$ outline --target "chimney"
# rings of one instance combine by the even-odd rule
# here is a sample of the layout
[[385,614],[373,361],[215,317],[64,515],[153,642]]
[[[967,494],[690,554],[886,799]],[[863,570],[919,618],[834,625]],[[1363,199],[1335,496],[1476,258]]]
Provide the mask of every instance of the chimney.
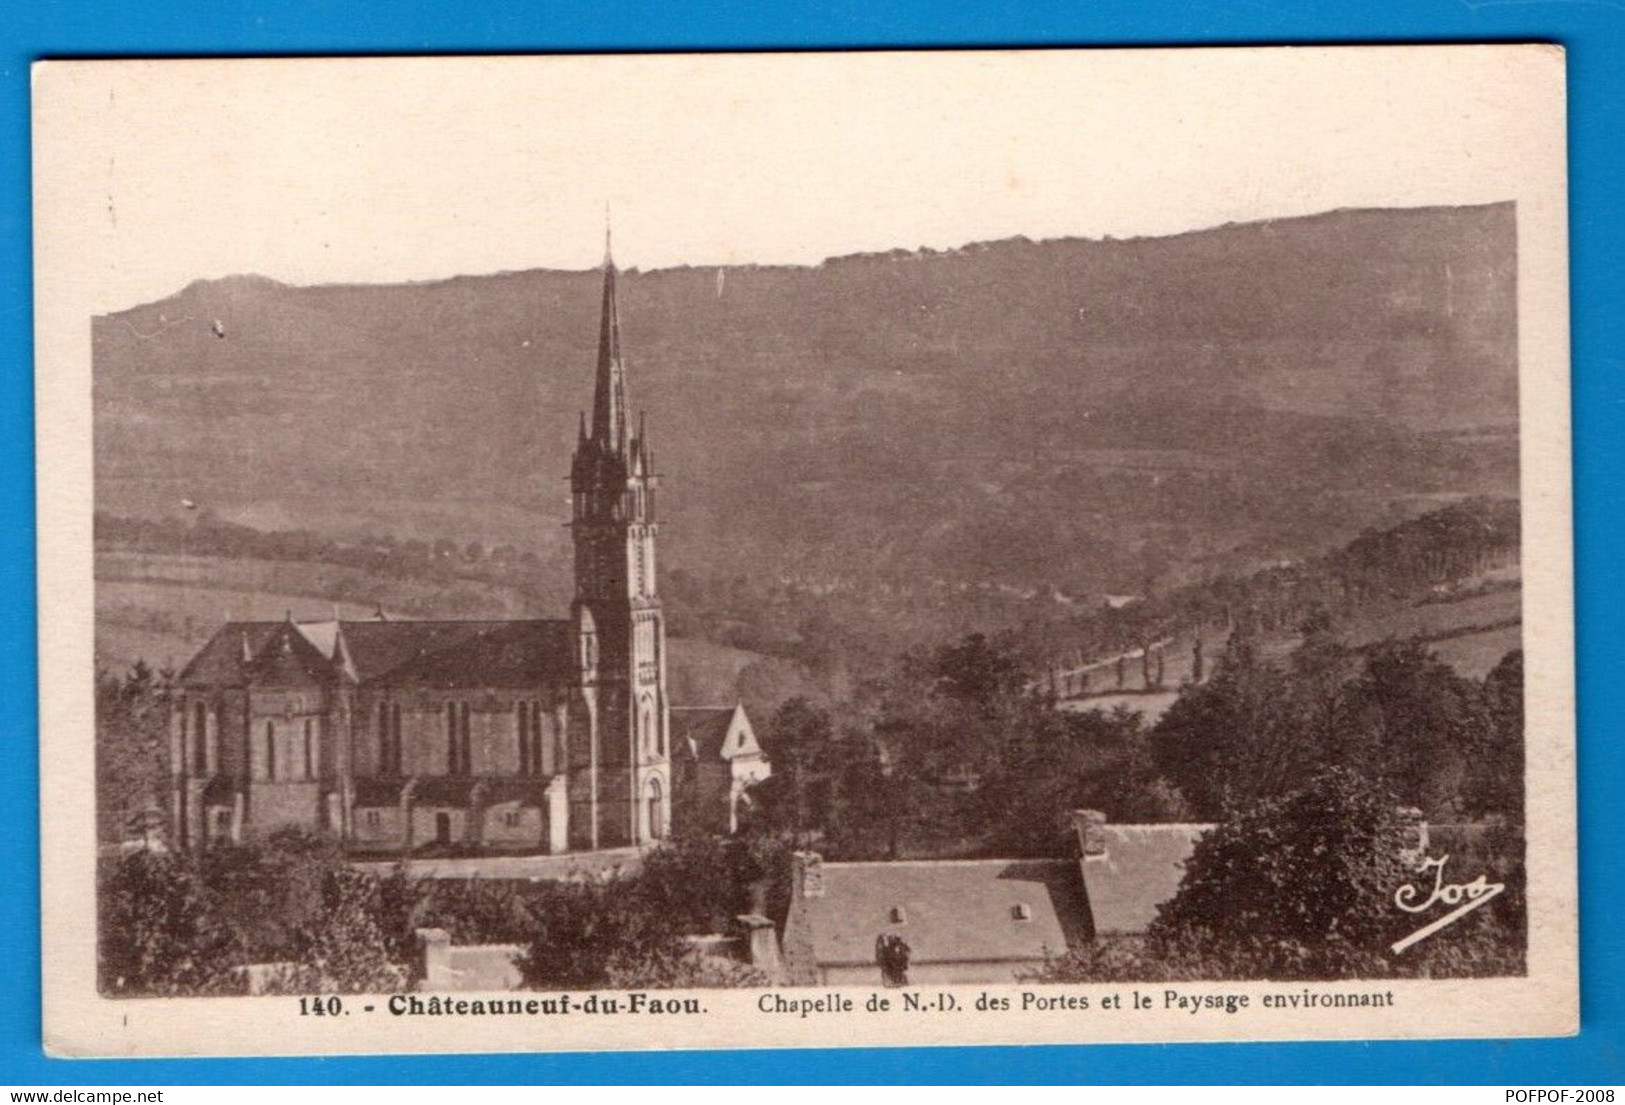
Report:
[[824,894],[824,884],[822,874],[822,858],[818,853],[807,851],[798,851],[792,854],[792,876],[793,892],[796,897],[803,899],[823,898]]
[[1105,831],[1106,817],[1102,811],[1084,809],[1072,811],[1072,816],[1075,832],[1077,834],[1082,860],[1105,860],[1108,851]]
[[1415,807],[1397,807],[1396,813],[1401,823],[1403,843],[1401,849],[1401,859],[1411,868],[1419,867],[1429,850],[1430,844],[1429,826],[1420,809]]
[[784,974],[778,938],[771,920],[760,914],[745,914],[736,918],[745,929],[749,960],[753,968],[762,974],[770,984],[777,985],[784,983]]

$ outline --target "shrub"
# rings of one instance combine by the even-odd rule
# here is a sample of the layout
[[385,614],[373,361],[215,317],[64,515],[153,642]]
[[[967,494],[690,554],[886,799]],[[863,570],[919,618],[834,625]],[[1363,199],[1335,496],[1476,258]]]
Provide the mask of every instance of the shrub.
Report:
[[604,881],[542,884],[529,898],[529,909],[537,919],[537,934],[517,964],[526,985],[532,988],[584,989],[614,984],[618,980],[659,976],[672,970],[686,950],[672,918],[644,909],[626,878],[617,878]]
[[391,963],[384,935],[378,923],[378,880],[372,876],[348,870],[328,872],[322,896],[322,909],[296,931],[293,950],[296,964],[270,981],[265,990],[271,993],[377,993],[399,989],[405,982],[401,965]]
[[1307,947],[1375,947],[1395,930],[1396,917],[1391,895],[1410,875],[1401,854],[1410,842],[1393,798],[1348,769],[1333,767],[1301,790],[1235,812],[1197,842],[1176,896],[1161,907],[1151,932],[1154,938],[1194,940],[1198,945],[1279,941]]
[[241,961],[243,940],[216,908],[211,894],[188,857],[142,850],[115,860],[100,890],[99,945],[100,986],[104,993],[121,996],[237,993],[244,983],[234,969]]
[[1475,853],[1457,869],[1506,884],[1508,892],[1463,919],[1449,930],[1396,956],[1390,944],[1421,921],[1394,908],[1394,894],[1403,885],[1429,882],[1404,859],[1409,833],[1390,795],[1350,770],[1338,768],[1324,772],[1299,791],[1233,813],[1196,843],[1177,894],[1164,905],[1144,938],[1102,940],[1049,964],[1039,976],[1050,981],[1161,981],[1263,978],[1290,979],[1413,977],[1478,977],[1521,973],[1524,969],[1521,845],[1510,830],[1473,835]]

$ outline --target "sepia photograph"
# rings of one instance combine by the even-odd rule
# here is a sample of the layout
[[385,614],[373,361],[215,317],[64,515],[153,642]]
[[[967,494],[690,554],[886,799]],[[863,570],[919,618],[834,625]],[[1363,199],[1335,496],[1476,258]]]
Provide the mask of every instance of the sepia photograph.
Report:
[[43,63],[35,69],[47,1043],[60,1054],[205,1054],[1560,1034],[1576,1027],[1572,666],[1561,50],[1479,47]]

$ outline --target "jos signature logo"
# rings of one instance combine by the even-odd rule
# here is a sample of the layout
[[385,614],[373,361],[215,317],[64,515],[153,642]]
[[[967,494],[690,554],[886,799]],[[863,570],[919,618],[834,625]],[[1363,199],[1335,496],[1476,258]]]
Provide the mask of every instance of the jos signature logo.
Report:
[[1452,884],[1444,882],[1443,870],[1450,857],[1425,858],[1417,870],[1424,876],[1431,870],[1434,876],[1430,896],[1416,904],[1422,892],[1415,884],[1405,884],[1395,894],[1395,905],[1409,913],[1423,913],[1439,903],[1455,908],[1393,944],[1390,949],[1397,954],[1442,930],[1502,893],[1505,888],[1503,883],[1490,883],[1483,874],[1467,884]]

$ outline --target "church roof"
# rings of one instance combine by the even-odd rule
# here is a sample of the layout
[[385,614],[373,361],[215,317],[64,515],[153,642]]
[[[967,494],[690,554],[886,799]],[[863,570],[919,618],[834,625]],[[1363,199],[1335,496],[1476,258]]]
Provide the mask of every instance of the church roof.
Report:
[[239,686],[251,683],[264,686],[302,686],[326,684],[334,679],[334,671],[327,658],[298,629],[293,622],[228,622],[180,672],[179,682],[184,685]]
[[[413,640],[411,633],[392,643],[391,653],[405,661],[361,679],[388,684],[410,683],[442,687],[481,686],[530,686],[541,680],[568,680],[576,673],[570,622],[530,620],[456,624],[462,629],[438,635],[431,630]],[[368,667],[361,657],[363,649],[346,624],[345,634],[359,673]],[[437,626],[445,623],[398,623],[378,622],[371,626]]]
[[697,760],[713,760],[722,758],[722,749],[727,737],[736,711],[736,707],[723,707],[683,708],[673,707],[670,711],[671,734],[674,748],[689,748]]
[[522,685],[569,677],[575,668],[569,621],[559,620],[457,621],[349,620],[338,622],[230,622],[217,632],[178,677],[182,685],[203,686],[284,685],[330,682],[340,669],[333,655],[341,639],[355,679],[362,683],[411,681],[442,687]]
[[822,864],[823,896],[799,900],[795,907],[807,910],[814,958],[819,965],[874,965],[876,937],[887,932],[901,936],[909,946],[913,963],[1034,962],[1061,955],[1085,936],[1086,907],[1076,863],[1062,861],[987,860],[983,861],[915,861]]
[[183,685],[229,686],[243,684],[246,680],[244,664],[245,652],[256,652],[266,641],[279,623],[273,622],[227,622],[184,667],[176,678]]

